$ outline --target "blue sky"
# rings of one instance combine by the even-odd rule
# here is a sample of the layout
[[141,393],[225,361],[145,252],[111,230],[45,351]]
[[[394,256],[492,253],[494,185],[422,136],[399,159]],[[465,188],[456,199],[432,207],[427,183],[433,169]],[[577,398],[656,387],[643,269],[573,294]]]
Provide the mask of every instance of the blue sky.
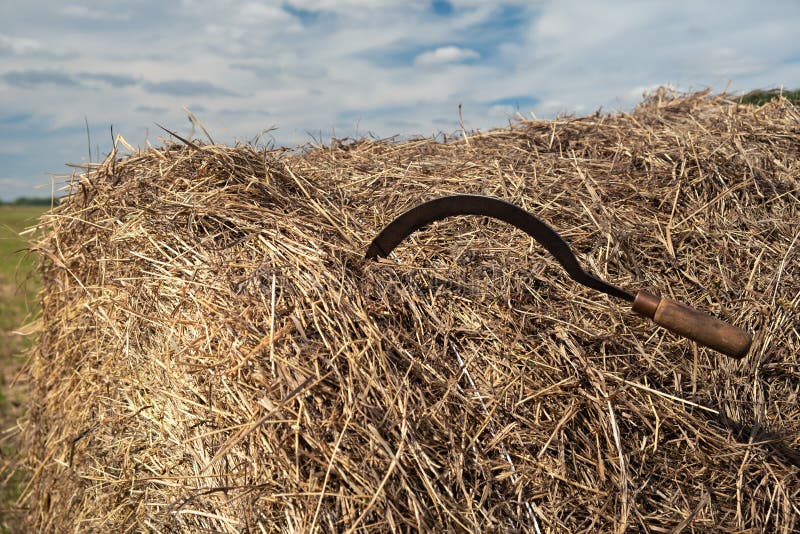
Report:
[[50,195],[50,174],[70,172],[65,163],[81,164],[89,158],[85,120],[89,125],[93,153],[107,154],[111,145],[111,127],[134,146],[157,145],[162,134],[155,121],[186,136],[192,131],[184,107],[197,114],[217,142],[247,141],[268,128],[274,143],[291,146],[330,136],[426,136],[458,130],[458,103],[462,103],[465,127],[484,130],[505,126],[516,113],[548,119],[561,112],[583,114],[604,110],[629,110],[646,91],[667,83],[681,90],[711,89],[739,92],[757,88],[800,87],[800,4],[797,0],[725,1],[680,0],[664,1],[559,0],[482,2],[475,0],[294,0],[257,2],[245,0],[146,0],[138,2],[0,1],[0,198],[8,200],[21,196]]

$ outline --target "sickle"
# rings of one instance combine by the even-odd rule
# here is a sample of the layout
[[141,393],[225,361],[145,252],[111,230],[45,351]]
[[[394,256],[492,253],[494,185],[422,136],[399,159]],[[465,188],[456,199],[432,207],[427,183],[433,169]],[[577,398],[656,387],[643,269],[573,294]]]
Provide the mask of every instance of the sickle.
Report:
[[383,229],[370,245],[365,255],[367,259],[385,257],[411,233],[433,222],[455,215],[479,215],[498,219],[510,224],[530,235],[550,252],[573,280],[586,286],[633,303],[632,311],[651,319],[657,324],[732,358],[743,358],[747,353],[752,342],[748,333],[721,320],[670,299],[663,299],[642,289],[634,294],[613,285],[584,270],[567,243],[557,232],[541,219],[517,206],[497,198],[475,195],[455,195],[438,198],[421,204],[402,214]]

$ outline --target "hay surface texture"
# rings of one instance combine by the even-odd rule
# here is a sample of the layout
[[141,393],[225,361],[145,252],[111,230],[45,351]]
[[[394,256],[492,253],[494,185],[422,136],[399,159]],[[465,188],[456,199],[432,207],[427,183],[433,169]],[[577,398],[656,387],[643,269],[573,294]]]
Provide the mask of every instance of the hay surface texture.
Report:
[[[31,480],[23,500],[31,531],[326,532],[448,531],[609,532],[797,532],[800,527],[800,414],[798,366],[800,113],[784,100],[753,108],[709,94],[673,95],[661,91],[630,113],[516,123],[508,128],[446,140],[339,142],[298,152],[179,143],[107,160],[73,184],[71,197],[44,219],[45,233],[37,247],[42,256],[43,333],[30,365],[33,394],[25,436]],[[388,260],[363,261],[365,247],[385,224],[422,200],[456,192],[499,196],[534,212],[560,231],[589,271],[630,290],[650,288],[753,331],[754,344],[746,360],[735,362],[677,337],[630,313],[629,305],[573,283],[536,242],[505,224],[476,217],[450,218],[415,234]]]

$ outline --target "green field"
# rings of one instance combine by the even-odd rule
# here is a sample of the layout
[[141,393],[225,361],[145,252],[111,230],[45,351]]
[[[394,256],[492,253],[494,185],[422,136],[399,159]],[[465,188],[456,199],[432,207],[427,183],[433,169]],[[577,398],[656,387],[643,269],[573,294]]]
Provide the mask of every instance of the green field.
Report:
[[18,235],[20,231],[34,224],[46,208],[30,206],[0,206],[0,358],[5,366],[6,359],[15,358],[23,343],[19,336],[10,332],[19,327],[27,316],[34,311],[37,282],[29,276],[36,259],[25,251],[28,245],[25,238]]
[[32,340],[13,332],[36,316],[37,311],[36,294],[38,290],[38,280],[30,274],[37,260],[25,252],[28,242],[19,236],[19,232],[34,224],[46,208],[39,206],[0,206],[0,433],[0,504],[0,531],[15,530],[9,523],[14,514],[10,513],[19,494],[21,474],[9,468],[17,453],[16,438],[18,433],[13,430],[17,421],[23,414],[26,394],[24,385],[15,380],[25,360],[24,352]]

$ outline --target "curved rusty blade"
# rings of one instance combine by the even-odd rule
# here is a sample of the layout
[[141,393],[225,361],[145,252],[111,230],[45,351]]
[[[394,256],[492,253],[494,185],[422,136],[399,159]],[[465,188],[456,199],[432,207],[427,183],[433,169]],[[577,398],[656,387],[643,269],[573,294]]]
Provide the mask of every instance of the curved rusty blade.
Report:
[[523,231],[540,243],[559,263],[574,281],[586,286],[630,302],[634,301],[635,295],[606,282],[583,269],[566,241],[549,225],[534,215],[515,205],[497,198],[477,195],[454,195],[442,197],[420,204],[399,216],[381,231],[368,248],[365,258],[385,257],[411,233],[433,222],[457,215],[481,215],[504,221]]

